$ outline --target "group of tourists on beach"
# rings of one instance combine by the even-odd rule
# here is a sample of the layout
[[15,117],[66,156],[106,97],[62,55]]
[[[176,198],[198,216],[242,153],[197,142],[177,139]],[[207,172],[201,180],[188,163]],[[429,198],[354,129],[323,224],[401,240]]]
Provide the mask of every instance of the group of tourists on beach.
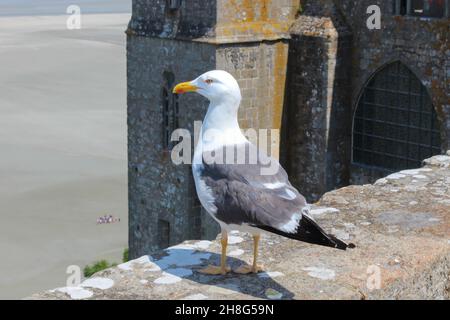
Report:
[[98,218],[97,220],[97,224],[107,224],[111,223],[120,222],[120,218],[113,217],[112,215],[105,215],[103,216]]

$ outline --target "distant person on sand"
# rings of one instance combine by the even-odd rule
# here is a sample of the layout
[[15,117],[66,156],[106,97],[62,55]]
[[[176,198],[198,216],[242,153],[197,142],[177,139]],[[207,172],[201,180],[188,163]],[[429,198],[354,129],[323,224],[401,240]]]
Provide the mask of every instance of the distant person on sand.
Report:
[[111,223],[120,222],[120,218],[116,218],[112,216],[114,215],[109,214],[111,215],[105,215],[98,218],[97,219],[97,224],[109,224]]

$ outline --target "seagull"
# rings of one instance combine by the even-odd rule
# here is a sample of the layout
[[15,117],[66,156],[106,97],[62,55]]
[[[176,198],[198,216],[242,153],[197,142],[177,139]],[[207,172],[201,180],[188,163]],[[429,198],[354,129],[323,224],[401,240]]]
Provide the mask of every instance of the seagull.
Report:
[[[198,272],[214,275],[225,274],[232,270],[226,263],[226,256],[229,231],[236,230],[249,233],[253,236],[253,263],[241,266],[233,271],[242,274],[262,272],[262,267],[257,263],[259,242],[262,232],[274,233],[288,238],[310,243],[344,250],[355,245],[345,243],[325,231],[310,217],[306,200],[290,183],[287,174],[278,161],[260,150],[244,136],[238,122],[238,111],[241,99],[241,93],[238,83],[232,75],[222,70],[213,70],[203,74],[194,80],[177,84],[173,89],[174,94],[195,92],[207,98],[210,103],[200,130],[199,138],[194,151],[192,170],[198,197],[205,210],[220,224],[222,252],[220,266],[210,265]],[[268,164],[274,169],[268,171]]]

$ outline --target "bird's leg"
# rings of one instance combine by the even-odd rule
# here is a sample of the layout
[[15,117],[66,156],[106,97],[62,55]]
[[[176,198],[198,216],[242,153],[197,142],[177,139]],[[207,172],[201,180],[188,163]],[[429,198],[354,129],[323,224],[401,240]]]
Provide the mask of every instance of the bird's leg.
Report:
[[254,235],[254,256],[252,268],[252,272],[255,273],[262,271],[262,266],[258,265],[257,262],[259,245],[260,235],[258,234],[259,235]]
[[230,267],[226,265],[226,260],[227,256],[226,256],[228,240],[228,236],[227,231],[223,230],[222,229],[221,241],[222,249],[221,260],[221,264],[220,266],[216,266],[210,265],[203,269],[199,270],[200,273],[213,275],[217,275],[221,274],[224,275],[229,272],[231,271]]
[[258,251],[260,236],[259,234],[253,236],[254,243],[253,254],[253,264],[251,265],[244,265],[239,267],[238,269],[234,270],[234,272],[242,274],[255,273],[262,271],[262,266],[258,265],[257,262],[258,255]]

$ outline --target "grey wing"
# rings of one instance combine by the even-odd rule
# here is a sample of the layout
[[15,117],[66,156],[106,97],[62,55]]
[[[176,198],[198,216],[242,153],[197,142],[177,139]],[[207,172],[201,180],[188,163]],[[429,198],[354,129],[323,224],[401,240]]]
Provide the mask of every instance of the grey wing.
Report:
[[[240,224],[244,223],[257,226],[267,226],[288,232],[295,230],[302,216],[302,210],[306,205],[305,199],[289,182],[287,174],[276,159],[259,154],[256,163],[232,164],[203,164],[203,169],[201,173],[202,178],[213,194],[217,208],[216,217],[227,224]],[[274,170],[263,170],[270,159],[271,163],[265,167],[271,166]],[[255,148],[249,144],[248,149]],[[264,174],[270,172],[272,174]]]
[[[235,150],[234,162],[230,164],[226,162],[226,151],[223,151],[223,164],[213,163],[205,167],[207,173],[217,179],[225,178],[231,181],[239,181],[250,185],[256,188],[267,189],[273,190],[274,193],[288,200],[301,199],[305,200],[302,195],[293,187],[289,181],[287,173],[277,160],[264,154],[257,149],[254,145],[247,143],[238,146]],[[240,162],[237,159],[237,154],[245,154],[245,160]]]

